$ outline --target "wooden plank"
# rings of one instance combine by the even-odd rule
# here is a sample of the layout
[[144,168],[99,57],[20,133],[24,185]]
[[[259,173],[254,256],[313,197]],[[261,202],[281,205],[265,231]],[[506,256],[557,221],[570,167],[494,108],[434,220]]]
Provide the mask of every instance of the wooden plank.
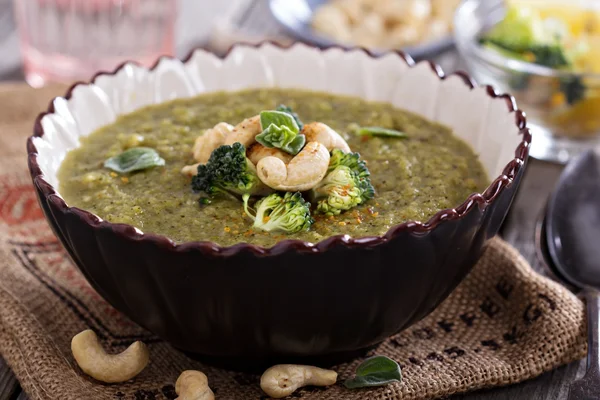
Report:
[[6,400],[11,399],[20,391],[20,387],[16,378],[11,370],[4,360],[0,357],[0,400]]
[[21,391],[16,399],[17,400],[30,400],[30,399],[27,394],[23,391]]

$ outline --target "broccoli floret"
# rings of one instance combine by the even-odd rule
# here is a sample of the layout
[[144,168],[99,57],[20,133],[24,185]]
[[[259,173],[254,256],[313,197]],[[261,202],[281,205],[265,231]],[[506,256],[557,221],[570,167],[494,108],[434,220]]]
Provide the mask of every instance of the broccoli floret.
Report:
[[331,154],[331,156],[328,169],[328,173],[330,173],[334,170],[341,165],[349,167],[359,178],[368,178],[370,174],[365,161],[361,159],[359,153],[345,153],[338,149],[334,149]]
[[268,193],[268,188],[261,182],[256,173],[256,169],[250,160],[246,156],[245,147],[240,143],[235,143],[232,145],[223,145],[214,150],[206,164],[198,166],[198,174],[193,177],[192,182],[192,188],[194,192],[201,192],[211,196],[219,194],[235,195]]
[[317,201],[316,212],[321,214],[330,215],[337,215],[341,213],[366,202],[374,197],[374,189],[368,177],[359,177],[350,167],[343,165],[339,165],[332,171],[314,188],[310,192],[311,198]]
[[345,153],[338,149],[334,149],[331,154],[327,175],[310,193],[313,199],[318,201],[317,212],[323,213],[329,215],[336,215],[343,211],[364,203],[374,197],[375,191],[370,180],[370,172],[367,167],[365,161],[361,159],[359,153]]
[[299,192],[293,193],[287,191],[283,197],[279,193],[274,193],[259,200],[255,205],[255,215],[248,205],[249,195],[243,195],[244,209],[247,215],[254,220],[253,228],[269,232],[283,232],[289,234],[308,230],[314,222],[310,214],[310,204],[304,200]]
[[533,55],[533,61],[534,63],[552,68],[568,67],[570,63],[562,46],[557,44],[553,45],[535,45],[526,50]]

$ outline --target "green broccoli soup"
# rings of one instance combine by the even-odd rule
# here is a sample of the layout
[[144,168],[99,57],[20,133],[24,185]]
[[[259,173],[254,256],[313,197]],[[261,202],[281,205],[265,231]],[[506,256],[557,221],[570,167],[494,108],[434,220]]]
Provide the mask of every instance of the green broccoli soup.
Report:
[[452,134],[450,129],[384,103],[367,102],[361,99],[300,90],[254,89],[237,92],[218,92],[147,107],[122,117],[82,139],[80,147],[69,152],[59,170],[60,192],[69,205],[88,210],[109,221],[131,224],[144,231],[164,235],[178,242],[209,240],[225,246],[245,241],[269,247],[284,239],[298,239],[317,242],[331,235],[346,234],[357,237],[383,234],[392,226],[409,220],[426,221],[439,210],[458,206],[473,192],[482,191],[489,182],[482,166],[470,147]]

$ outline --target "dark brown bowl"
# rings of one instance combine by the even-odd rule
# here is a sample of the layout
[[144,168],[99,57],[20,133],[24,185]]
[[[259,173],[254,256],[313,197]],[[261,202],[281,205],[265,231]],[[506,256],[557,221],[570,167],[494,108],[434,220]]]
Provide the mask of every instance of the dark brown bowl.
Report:
[[[363,51],[319,50],[300,45],[284,49],[268,44],[259,47],[237,46],[222,62],[199,50],[184,63],[164,58],[150,71],[128,64],[112,73],[95,76],[93,85],[77,84],[62,98],[54,99],[46,113],[40,115],[27,145],[30,171],[43,211],[58,238],[92,286],[119,311],[179,349],[238,367],[244,362],[252,364],[308,358],[333,361],[370,347],[425,317],[458,285],[478,260],[487,241],[496,234],[514,198],[525,168],[531,138],[524,116],[509,95],[498,95],[491,87],[475,88],[465,73],[445,77],[439,67],[426,63],[414,64],[411,59],[395,53],[377,59]],[[90,115],[104,115],[102,103],[115,104],[114,98],[123,98],[123,79],[144,74],[158,92],[173,94],[173,90],[161,90],[161,85],[173,85],[184,91],[198,89],[198,79],[189,76],[174,85],[172,71],[192,72],[207,61],[221,63],[217,76],[238,67],[252,70],[239,55],[269,65],[276,84],[290,84],[284,79],[298,79],[287,62],[312,58],[326,69],[339,58],[360,59],[364,69],[385,69],[389,75],[367,71],[388,80],[397,76],[396,90],[404,91],[407,84],[435,92],[430,99],[415,94],[407,108],[436,103],[436,119],[463,127],[479,126],[478,134],[470,132],[485,165],[497,176],[483,194],[473,194],[455,209],[442,210],[425,223],[407,222],[394,227],[381,237],[352,238],[348,236],[334,236],[316,244],[293,240],[283,241],[268,249],[245,243],[225,247],[209,242],[174,243],[166,237],[142,232],[129,225],[109,223],[84,210],[68,206],[50,183],[56,183],[56,170],[65,152],[77,144],[71,139],[109,121],[89,121]],[[55,122],[70,115],[75,121],[75,127]],[[262,79],[253,72],[248,82]],[[377,77],[368,81],[377,89]],[[500,146],[495,151],[486,140]],[[506,135],[498,144],[498,134]],[[85,113],[92,106],[95,113]],[[164,100],[155,95],[153,101]]]

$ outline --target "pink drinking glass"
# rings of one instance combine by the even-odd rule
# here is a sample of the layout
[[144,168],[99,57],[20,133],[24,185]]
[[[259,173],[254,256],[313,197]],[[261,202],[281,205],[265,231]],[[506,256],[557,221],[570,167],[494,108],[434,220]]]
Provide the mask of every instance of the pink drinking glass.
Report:
[[160,55],[172,55],[174,51],[174,28],[177,9],[176,0],[14,0],[14,4],[19,33],[25,76],[28,83],[37,88],[49,82],[61,82],[66,83],[91,77],[96,71],[110,71],[125,60],[134,60],[149,67]]

